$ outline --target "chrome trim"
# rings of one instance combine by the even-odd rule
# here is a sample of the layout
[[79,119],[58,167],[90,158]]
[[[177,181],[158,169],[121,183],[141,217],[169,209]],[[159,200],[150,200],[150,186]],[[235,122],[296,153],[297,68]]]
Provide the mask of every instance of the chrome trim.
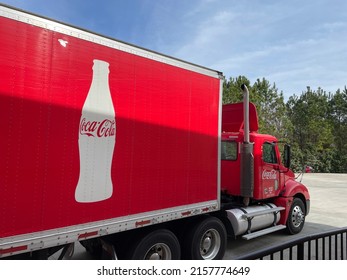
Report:
[[[120,232],[146,226],[193,216],[205,213],[209,213],[219,210],[219,204],[217,200],[212,200],[195,204],[187,205],[133,215],[104,220],[88,223],[37,232],[26,234],[2,238],[0,240],[0,257],[5,257],[30,251],[62,245],[78,241]],[[2,250],[6,250],[15,247],[22,246],[27,245],[27,249],[12,253],[1,253]],[[78,237],[83,234],[97,231],[97,234],[83,238]],[[150,220],[150,222],[138,227],[136,222],[143,220]]]

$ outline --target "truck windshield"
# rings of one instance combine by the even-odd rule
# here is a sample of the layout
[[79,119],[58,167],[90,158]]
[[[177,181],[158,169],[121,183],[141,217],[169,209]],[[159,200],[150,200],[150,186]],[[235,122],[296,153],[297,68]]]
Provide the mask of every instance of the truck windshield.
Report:
[[231,141],[222,141],[221,144],[221,159],[224,160],[237,160],[237,142]]

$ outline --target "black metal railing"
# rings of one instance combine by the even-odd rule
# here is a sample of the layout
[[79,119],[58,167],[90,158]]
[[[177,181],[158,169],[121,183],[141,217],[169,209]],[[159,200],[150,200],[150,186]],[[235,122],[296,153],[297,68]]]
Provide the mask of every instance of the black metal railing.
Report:
[[275,246],[274,246],[237,257],[238,260],[253,260],[257,259],[264,260],[347,260],[347,227],[339,229],[307,236]]

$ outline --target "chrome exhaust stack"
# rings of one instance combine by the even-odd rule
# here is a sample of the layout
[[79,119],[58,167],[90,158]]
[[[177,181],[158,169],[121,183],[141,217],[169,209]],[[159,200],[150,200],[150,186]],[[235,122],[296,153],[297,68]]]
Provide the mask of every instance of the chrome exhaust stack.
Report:
[[244,123],[244,141],[241,145],[240,155],[241,157],[241,172],[240,176],[241,180],[240,193],[243,198],[244,198],[243,203],[244,201],[245,206],[248,206],[251,198],[253,197],[254,183],[254,162],[253,149],[254,143],[250,143],[249,115],[249,92],[247,86],[244,84],[242,84],[241,88],[243,92],[243,101]]

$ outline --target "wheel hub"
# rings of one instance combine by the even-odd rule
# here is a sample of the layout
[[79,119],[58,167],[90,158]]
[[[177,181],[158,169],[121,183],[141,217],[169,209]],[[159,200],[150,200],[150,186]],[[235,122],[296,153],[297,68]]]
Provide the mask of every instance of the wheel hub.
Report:
[[300,207],[299,206],[295,206],[293,209],[292,214],[292,220],[293,224],[295,227],[299,227],[304,220],[304,213]]
[[200,253],[203,259],[213,259],[218,253],[220,249],[221,243],[219,232],[213,229],[211,230],[206,231],[202,237],[200,245]]
[[212,244],[212,241],[210,236],[206,236],[203,241],[202,246],[202,250],[203,252],[207,252],[210,248]]
[[149,256],[149,260],[160,260],[161,259],[160,254],[159,254],[155,252]]
[[145,256],[145,259],[150,260],[167,260],[171,259],[171,251],[168,245],[167,245],[163,243],[158,243],[151,247],[147,252]]

